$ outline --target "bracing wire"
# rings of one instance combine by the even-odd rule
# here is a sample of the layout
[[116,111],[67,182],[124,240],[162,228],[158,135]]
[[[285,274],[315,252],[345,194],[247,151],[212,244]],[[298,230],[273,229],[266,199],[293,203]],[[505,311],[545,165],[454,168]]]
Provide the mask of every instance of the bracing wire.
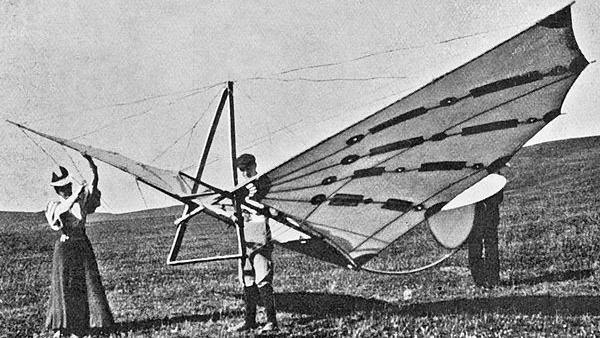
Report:
[[[456,41],[487,34],[494,32],[516,27],[519,25],[513,24],[489,30],[463,35],[430,43],[423,44],[419,45],[400,47],[389,48],[384,50],[368,53],[349,59],[324,63],[291,68],[269,74],[263,77],[251,77],[238,80],[235,82],[253,80],[273,80],[273,77],[309,70],[339,66],[356,62],[382,55],[420,49],[435,45],[441,45]],[[334,78],[330,79],[314,79],[301,77],[303,78],[291,79],[286,79],[289,81],[297,80],[298,81],[303,81],[326,82],[331,81],[333,82],[342,80],[347,81],[351,81],[354,79],[338,79]],[[357,78],[356,81],[365,81],[365,79]]]
[[[358,99],[355,99],[349,102],[345,102],[344,107],[348,109],[354,109],[359,108],[400,95],[401,94],[389,94],[361,104],[361,103],[349,105],[351,103],[357,103]],[[290,127],[301,124],[305,121],[300,119],[291,124],[287,124],[280,128],[273,131],[272,134],[276,134],[282,132],[286,132],[304,143],[301,138],[298,138],[296,134],[290,129]],[[243,151],[264,143],[268,137],[269,141],[272,135],[267,136],[263,136],[250,140],[242,150]],[[325,107],[321,112],[322,116],[325,112],[329,112],[335,109],[339,110],[342,108],[338,105],[331,107]],[[374,93],[387,86],[386,84],[382,84],[375,89],[368,92],[370,94]],[[287,82],[292,82],[297,80],[291,79],[283,79],[269,78],[269,80],[273,80]],[[258,107],[258,103],[250,97],[247,93],[243,92],[243,95],[247,97],[256,107]],[[344,113],[340,112],[326,119],[318,120],[321,122],[329,120],[337,117]],[[387,77],[390,79],[405,79],[408,77]],[[328,95],[324,92],[321,92],[321,96]],[[256,77],[253,79],[260,79],[260,77]],[[242,92],[239,86],[238,91]],[[401,93],[406,92],[405,88]],[[331,79],[332,81],[336,81],[335,79]],[[387,67],[386,70],[390,68],[391,67]],[[329,91],[336,90],[333,89]]]
[[140,186],[139,181],[137,178],[135,179],[136,185],[137,187],[141,197],[146,209],[149,209],[148,205],[145,199]]
[[[207,167],[222,160],[224,158],[222,158],[217,155],[214,159],[208,160],[207,159],[206,165]],[[186,171],[193,168],[196,164],[192,164],[188,166],[182,168],[181,171],[185,172]]]
[[168,97],[169,96],[183,94],[183,98],[194,95],[201,92],[226,84],[226,82],[216,82],[218,83],[211,84],[206,86],[194,88],[186,90],[177,91],[169,93],[155,95],[139,99],[133,101],[117,103],[105,106],[100,107],[97,109],[102,109],[116,107],[126,106],[141,103],[160,98]]
[[[69,140],[74,140],[97,133],[102,130],[104,130],[116,124],[127,120],[145,115],[154,111],[160,105],[156,103],[153,107],[145,109],[140,112],[136,112],[119,119],[109,122],[97,128],[87,132],[83,133],[72,138]],[[202,87],[202,90],[196,90],[186,94],[178,97],[163,105],[170,106],[177,102],[181,101],[192,96],[205,92],[214,87],[215,86],[208,86],[206,87]]]
[[[210,101],[206,108],[201,114],[200,116],[191,127],[178,137],[175,141],[170,144],[151,160],[150,163],[154,163],[157,159],[161,157],[169,150],[182,140],[186,135],[190,134],[190,139],[195,129],[203,118],[204,118],[209,109],[216,99],[221,93],[216,93]],[[189,148],[189,141],[188,146]]]
[[118,108],[126,106],[130,106],[139,104],[154,100],[171,96],[176,95],[183,95],[184,98],[199,93],[203,92],[222,85],[226,84],[226,82],[217,82],[209,85],[183,90],[153,95],[130,101],[118,102],[119,103],[109,104],[82,110],[67,112],[58,112],[54,114],[47,114],[43,117],[37,119],[33,119],[29,121],[29,123],[42,121],[46,120],[53,119],[57,116],[67,113],[77,113],[92,112],[112,108]]
[[219,96],[220,93],[218,92],[213,97],[201,115],[201,116],[194,124],[191,129],[186,147],[182,157],[180,167],[183,167],[184,162],[187,155],[189,151],[193,137],[193,135],[199,123],[204,117],[212,105]]
[[83,175],[81,171],[80,171],[73,158],[66,149],[65,146],[63,146],[61,147],[69,159],[73,167],[77,173],[81,180],[78,180],[73,177],[75,179],[76,183],[80,184],[85,180]]
[[[269,141],[273,135],[286,132],[295,137],[302,142],[302,139],[297,137],[296,133],[294,133],[290,127],[296,126],[301,124],[305,121],[301,119],[293,123],[287,124],[275,130],[271,131],[271,135],[263,136],[253,139],[242,148],[239,150],[245,151]],[[358,103],[347,108],[349,109],[355,109],[373,104],[377,102],[383,101],[393,97],[397,97],[408,91],[412,91],[413,87],[408,88],[399,93],[389,94],[375,98],[365,103]],[[324,119],[321,119],[320,122],[328,121],[337,117],[345,113],[341,112]],[[341,107],[337,106],[326,109],[321,112],[322,116],[326,112],[328,112],[334,109],[338,109]],[[245,93],[242,94],[257,106],[255,101]],[[378,87],[374,92],[378,91],[381,87]],[[242,91],[239,88],[238,91]]]
[[71,141],[94,134],[95,134],[112,126],[118,123],[126,120],[131,118],[141,116],[146,114],[152,112],[155,107],[147,109],[146,109],[140,113],[141,112],[137,112],[133,114],[129,115],[124,118],[120,120],[116,120],[105,124],[99,127],[88,132],[83,133],[69,139],[71,140]]
[[37,142],[29,135],[28,135],[26,131],[22,129],[20,129],[27,138],[35,145],[41,149],[43,153],[47,155],[57,166],[60,166],[60,164],[56,161],[54,157],[50,155],[51,154],[47,151]]
[[[266,142],[271,142],[273,135],[280,133],[285,132],[296,139],[300,142],[305,146],[307,146],[306,142],[295,133],[290,127],[298,126],[306,122],[306,118],[300,118],[291,123],[284,124],[279,128],[269,131],[269,135],[259,137],[249,140],[249,142],[245,144],[245,147],[240,149],[243,151],[247,150],[255,146],[262,144]],[[247,93],[238,86],[238,91],[244,96],[260,111],[265,111],[268,109],[260,107],[259,103],[255,100]],[[322,114],[330,110],[324,110],[320,112]],[[324,91],[321,95],[327,95]],[[300,108],[300,106],[292,108],[294,109]],[[336,108],[340,109],[340,106],[336,106]],[[335,88],[329,91],[335,91]]]
[[[261,109],[256,101],[249,96],[245,91],[241,91],[238,87],[238,92],[239,92],[248,99],[250,103],[252,103],[258,110],[256,111],[261,111]],[[271,131],[268,124],[263,125],[267,131],[267,136],[269,140],[269,143],[272,143],[272,135],[276,133],[276,131]],[[240,149],[243,151],[248,149],[249,147],[248,146],[243,149]]]
[[317,83],[324,82],[358,82],[380,80],[389,80],[406,79],[410,77],[404,76],[374,76],[376,77],[354,78],[308,78],[304,77],[292,78],[261,77],[256,77],[244,79],[248,81],[257,80],[266,80],[284,82],[296,82],[300,81],[307,82],[313,82]]

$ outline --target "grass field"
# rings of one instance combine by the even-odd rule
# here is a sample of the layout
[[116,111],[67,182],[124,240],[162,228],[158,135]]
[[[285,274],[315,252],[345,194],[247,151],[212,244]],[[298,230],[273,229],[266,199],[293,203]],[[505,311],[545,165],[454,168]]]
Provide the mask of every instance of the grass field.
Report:
[[[501,210],[500,238],[502,286],[489,290],[475,287],[466,268],[466,251],[462,250],[440,266],[422,273],[403,277],[382,276],[346,270],[278,248],[275,253],[276,274],[275,287],[281,330],[277,336],[346,336],[369,337],[392,336],[502,336],[600,336],[600,291],[598,267],[600,252],[600,195],[600,138],[586,138],[549,143],[527,148],[511,161],[512,168],[506,173],[510,181]],[[102,216],[88,227],[88,232],[97,256],[110,304],[118,324],[118,335],[129,337],[178,337],[227,336],[226,328],[241,321],[242,307],[241,290],[236,279],[235,263],[229,262],[195,266],[167,267],[165,261],[174,231],[172,222],[175,217],[155,212],[149,217],[139,214],[114,220]],[[47,336],[43,324],[49,285],[50,258],[56,234],[43,225],[42,214],[0,213],[0,336],[30,337],[34,335]],[[197,219],[185,244],[185,255],[221,253],[234,248],[230,230],[205,218]],[[380,259],[387,262],[397,261],[397,247],[389,250]],[[431,255],[430,248],[423,246],[420,256]],[[412,297],[406,300],[402,295],[406,289],[412,290]]]

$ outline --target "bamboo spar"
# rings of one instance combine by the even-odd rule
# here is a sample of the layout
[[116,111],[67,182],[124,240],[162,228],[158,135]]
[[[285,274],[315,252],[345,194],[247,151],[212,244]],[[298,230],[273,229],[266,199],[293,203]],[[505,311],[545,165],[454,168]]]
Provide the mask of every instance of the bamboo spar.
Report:
[[[243,271],[244,263],[247,257],[246,254],[246,246],[244,232],[244,220],[242,215],[241,204],[238,196],[239,192],[234,192],[233,201],[235,210],[237,235],[238,239],[238,251],[240,256],[239,261],[239,272],[242,285],[244,285],[244,280]],[[233,95],[233,82],[229,81],[228,84],[230,118],[230,131],[231,153],[231,157],[233,180],[234,186],[237,186],[238,182],[236,159],[237,159],[236,148],[235,117]]]

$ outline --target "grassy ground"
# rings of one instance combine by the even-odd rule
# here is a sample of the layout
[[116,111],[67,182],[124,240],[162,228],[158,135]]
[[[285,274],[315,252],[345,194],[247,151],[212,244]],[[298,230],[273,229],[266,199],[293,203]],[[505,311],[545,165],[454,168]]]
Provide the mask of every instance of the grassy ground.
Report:
[[[529,148],[511,162],[513,168],[507,173],[511,182],[501,209],[500,237],[502,270],[502,286],[490,290],[474,287],[467,268],[464,249],[439,267],[419,274],[403,277],[381,276],[346,270],[281,249],[276,250],[275,288],[281,326],[280,336],[356,336],[360,337],[401,336],[600,336],[600,297],[598,265],[600,250],[600,209],[600,138],[590,138],[547,144]],[[157,216],[130,220],[103,221],[92,224],[88,229],[99,263],[110,304],[118,324],[118,335],[128,337],[172,337],[227,336],[227,328],[241,321],[242,306],[241,291],[236,280],[235,263],[226,262],[195,266],[169,267],[164,263],[173,234],[172,217]],[[47,336],[43,323],[49,284],[50,258],[56,234],[41,224],[40,215],[2,214],[0,220],[0,336]],[[183,255],[223,253],[234,248],[221,245],[231,237],[225,228],[206,219],[199,219],[190,231]],[[380,259],[386,262],[397,262],[396,250],[390,249]],[[435,250],[423,245],[421,256],[428,256]],[[409,288],[413,295],[405,300],[402,294]]]

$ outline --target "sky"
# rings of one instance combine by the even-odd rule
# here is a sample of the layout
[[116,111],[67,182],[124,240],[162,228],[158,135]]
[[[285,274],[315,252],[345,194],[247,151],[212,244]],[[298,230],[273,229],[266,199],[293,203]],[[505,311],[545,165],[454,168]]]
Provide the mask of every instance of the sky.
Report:
[[[88,178],[90,173],[81,156],[33,135],[27,135],[4,121],[9,119],[47,133],[105,149],[114,150],[136,160],[164,168],[194,172],[210,123],[226,81],[234,81],[238,152],[252,152],[259,156],[259,172],[268,170],[328,136],[380,109],[475,57],[569,3],[556,0],[532,1],[472,1],[462,0],[432,1],[205,1],[30,1],[0,2],[0,210],[40,211],[55,195],[48,185],[52,171],[60,164],[68,167],[77,179]],[[561,115],[534,138],[529,144],[567,138],[600,135],[600,71],[594,62],[580,76],[566,98]],[[117,213],[177,204],[150,188],[136,184],[132,177],[104,164],[99,164],[103,205],[100,211]],[[589,61],[600,58],[599,3],[594,0],[578,0],[572,7],[576,40]],[[221,122],[204,179],[225,188],[231,187],[227,122]]]

